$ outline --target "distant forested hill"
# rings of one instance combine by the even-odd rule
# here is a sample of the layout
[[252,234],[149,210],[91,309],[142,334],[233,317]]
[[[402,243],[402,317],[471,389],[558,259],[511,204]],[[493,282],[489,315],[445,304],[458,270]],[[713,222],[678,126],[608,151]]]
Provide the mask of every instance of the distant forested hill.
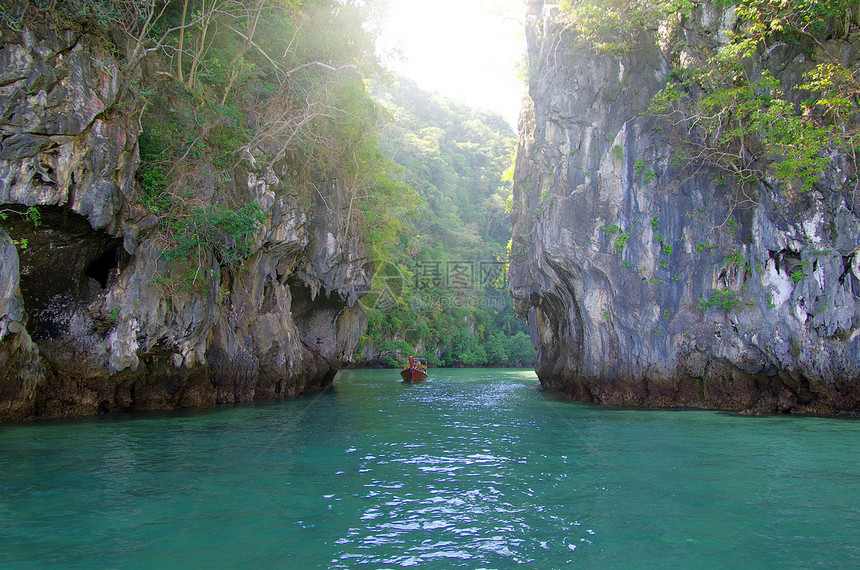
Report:
[[380,138],[379,147],[390,164],[390,176],[403,186],[395,193],[401,199],[389,205],[396,222],[374,236],[376,268],[373,293],[363,301],[371,323],[356,353],[357,361],[393,365],[408,353],[426,356],[432,364],[449,366],[532,365],[535,355],[523,321],[516,321],[505,286],[506,247],[511,235],[509,215],[510,183],[502,181],[504,172],[510,167],[517,137],[502,117],[423,90],[410,80],[400,77],[372,88],[373,95],[391,119]]

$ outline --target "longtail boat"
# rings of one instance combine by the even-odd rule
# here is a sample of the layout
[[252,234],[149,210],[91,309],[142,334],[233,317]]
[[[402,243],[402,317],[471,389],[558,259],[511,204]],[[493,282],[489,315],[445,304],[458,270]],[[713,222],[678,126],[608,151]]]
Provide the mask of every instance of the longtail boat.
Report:
[[408,363],[404,365],[401,371],[401,376],[405,382],[419,382],[427,379],[427,368],[426,361],[415,357],[410,356]]

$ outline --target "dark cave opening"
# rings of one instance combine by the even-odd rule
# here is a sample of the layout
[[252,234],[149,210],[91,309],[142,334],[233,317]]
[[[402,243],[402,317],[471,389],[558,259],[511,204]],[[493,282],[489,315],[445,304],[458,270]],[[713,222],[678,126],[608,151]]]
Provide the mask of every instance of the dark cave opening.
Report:
[[107,288],[107,283],[112,271],[118,269],[118,257],[117,255],[118,245],[115,245],[91,261],[87,266],[85,270],[85,275],[93,279],[98,282],[102,289]]
[[28,248],[19,250],[21,292],[28,315],[28,329],[35,340],[52,339],[63,336],[67,331],[70,316],[89,304],[96,296],[102,294],[121,270],[127,258],[122,247],[122,240],[111,236],[100,230],[93,229],[86,218],[65,208],[46,206],[41,208],[41,226],[16,224],[13,238],[27,240]]

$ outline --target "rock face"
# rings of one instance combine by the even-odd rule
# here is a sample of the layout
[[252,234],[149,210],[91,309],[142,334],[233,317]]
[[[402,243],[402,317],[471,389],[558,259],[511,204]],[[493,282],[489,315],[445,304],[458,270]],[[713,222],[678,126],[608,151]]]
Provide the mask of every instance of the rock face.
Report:
[[[199,261],[195,287],[189,290],[163,284],[165,263],[157,246],[153,216],[138,206],[136,182],[138,126],[110,111],[118,96],[120,69],[111,54],[73,34],[32,33],[6,34],[0,56],[0,207],[8,215],[0,235],[0,421],[126,410],[208,405],[298,394],[328,386],[345,355],[351,354],[367,323],[355,302],[370,286],[370,273],[359,223],[349,217],[349,196],[337,180],[321,180],[315,189],[316,203],[288,192],[275,164],[252,172],[235,172],[236,186],[212,195],[212,202],[259,203],[268,215],[245,269],[230,272],[210,255]],[[35,205],[40,209],[43,223],[37,228],[17,213]],[[26,249],[16,248],[9,237],[28,240]]]
[[[757,204],[732,208],[726,189],[705,172],[692,176],[673,167],[669,158],[676,149],[664,125],[645,114],[650,98],[662,88],[670,67],[656,40],[622,57],[586,55],[571,49],[570,34],[558,22],[556,4],[532,0],[527,23],[531,97],[522,114],[515,178],[514,239],[512,243],[511,290],[521,312],[527,313],[538,352],[537,372],[543,385],[585,402],[660,407],[680,405],[749,411],[835,414],[860,412],[860,211],[853,185],[846,184],[850,166],[845,158],[835,154],[823,179],[812,191],[790,199],[777,192],[763,193]],[[693,32],[715,38],[731,24],[726,11],[699,8]],[[801,59],[788,46],[772,55],[787,73]],[[845,56],[856,63],[857,52]]]

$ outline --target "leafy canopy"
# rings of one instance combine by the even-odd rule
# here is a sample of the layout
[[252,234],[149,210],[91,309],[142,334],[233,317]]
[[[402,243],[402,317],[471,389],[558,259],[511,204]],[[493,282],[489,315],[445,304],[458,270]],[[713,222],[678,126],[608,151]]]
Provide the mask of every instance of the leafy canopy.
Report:
[[[501,180],[517,141],[508,125],[498,116],[470,108],[458,102],[425,92],[403,77],[374,86],[373,93],[392,120],[379,139],[381,152],[396,166],[389,169],[391,191],[378,194],[378,200],[388,202],[392,220],[379,228],[381,240],[374,238],[374,250],[377,264],[372,293],[363,303],[369,318],[369,327],[356,354],[359,360],[375,354],[378,362],[393,365],[401,357],[415,353],[427,358],[432,365],[531,365],[534,361],[533,348],[521,321],[517,322],[509,299],[488,282],[483,284],[478,276],[465,287],[452,287],[448,280],[448,268],[480,270],[480,262],[498,262],[511,235],[506,203],[510,198],[510,187]],[[404,353],[391,354],[390,348],[396,345]],[[522,349],[523,337],[532,353]]]

